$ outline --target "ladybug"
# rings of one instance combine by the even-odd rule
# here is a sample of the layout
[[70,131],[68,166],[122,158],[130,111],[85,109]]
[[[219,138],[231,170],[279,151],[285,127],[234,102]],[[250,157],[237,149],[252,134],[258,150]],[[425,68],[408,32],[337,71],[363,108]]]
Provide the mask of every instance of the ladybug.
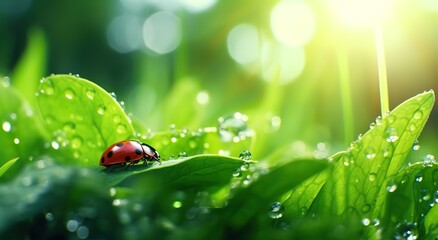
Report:
[[158,152],[151,146],[145,143],[140,142],[135,140],[125,140],[113,144],[106,149],[103,153],[100,160],[100,165],[108,167],[113,166],[123,166],[127,163],[129,163],[128,166],[136,164],[142,160],[144,163],[148,161],[156,161],[160,163],[160,156]]

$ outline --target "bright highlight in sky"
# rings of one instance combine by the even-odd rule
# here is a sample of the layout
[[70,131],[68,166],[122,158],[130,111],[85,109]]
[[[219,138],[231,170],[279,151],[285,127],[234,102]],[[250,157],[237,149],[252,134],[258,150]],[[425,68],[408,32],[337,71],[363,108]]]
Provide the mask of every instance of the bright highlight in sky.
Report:
[[313,10],[306,2],[302,1],[283,0],[276,5],[272,11],[270,21],[273,34],[278,41],[290,47],[297,47],[305,45],[306,43],[310,41],[314,34],[316,25],[315,16]]
[[387,18],[391,15],[392,0],[327,0],[330,8],[331,8],[336,16],[346,25],[352,27],[373,27]]

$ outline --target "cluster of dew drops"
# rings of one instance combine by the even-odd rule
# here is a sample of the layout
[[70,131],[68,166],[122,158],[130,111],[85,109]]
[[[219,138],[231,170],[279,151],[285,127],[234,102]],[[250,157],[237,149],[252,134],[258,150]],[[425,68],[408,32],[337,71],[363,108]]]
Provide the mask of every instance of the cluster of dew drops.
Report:
[[[74,115],[70,115],[71,121],[64,122],[62,128],[53,132],[53,139],[49,142],[45,144],[45,148],[52,148],[55,150],[59,150],[60,148],[70,146],[73,150],[73,157],[77,158],[81,158],[81,147],[85,144],[90,148],[103,147],[103,142],[99,141],[89,141],[85,143],[84,142],[83,138],[76,133],[76,123],[83,121],[83,116],[79,114]],[[55,89],[50,79],[43,78],[40,80],[41,86],[40,91],[36,93],[37,97],[46,95],[49,96],[55,94]],[[113,115],[111,118],[115,125],[117,134],[123,134],[127,132],[127,127],[122,121],[122,116],[118,115]],[[71,88],[65,88],[63,94],[67,100],[73,101],[78,97],[76,92]],[[95,101],[96,91],[94,88],[90,87],[86,91],[85,95],[88,101]],[[103,117],[107,111],[107,106],[101,104],[96,110],[98,115]],[[125,109],[125,105],[124,101],[118,101],[116,94],[113,92],[109,94],[116,100],[124,112]],[[45,117],[46,124],[50,124],[55,120],[51,115]],[[69,75],[79,78],[79,75],[74,75],[70,73]],[[128,114],[128,121],[130,121],[130,114]]]

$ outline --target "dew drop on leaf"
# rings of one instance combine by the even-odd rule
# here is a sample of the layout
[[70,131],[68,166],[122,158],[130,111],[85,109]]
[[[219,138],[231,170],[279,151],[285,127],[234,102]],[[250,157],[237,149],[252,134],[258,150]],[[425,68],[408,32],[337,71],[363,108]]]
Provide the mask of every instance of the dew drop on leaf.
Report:
[[91,100],[93,100],[95,95],[95,89],[93,88],[88,88],[87,92],[86,93],[87,98]]
[[396,142],[399,138],[399,136],[397,134],[397,130],[393,127],[387,127],[387,129],[385,131],[385,137],[387,142]]
[[388,115],[386,118],[386,120],[388,124],[392,124],[396,119],[396,117],[392,115]]
[[81,147],[82,143],[82,138],[78,136],[74,137],[71,140],[71,144],[72,148],[77,149],[79,149]]
[[413,131],[414,131],[418,128],[417,127],[415,123],[410,123],[408,127],[408,130]]
[[238,169],[234,172],[233,173],[232,175],[234,175],[232,176],[236,178],[241,176],[241,172],[240,168]]
[[419,238],[418,233],[417,225],[416,223],[406,222],[402,222],[404,223],[400,223],[395,227],[394,234],[394,239],[400,240],[403,239],[410,240],[414,240]]
[[426,167],[432,167],[436,162],[434,155],[430,154],[427,154],[423,160],[423,166]]
[[395,184],[389,184],[386,188],[388,192],[392,193],[396,191],[397,189],[397,185]]
[[371,222],[370,219],[366,218],[363,218],[361,221],[364,226],[369,226]]
[[223,142],[239,142],[253,135],[252,130],[248,128],[247,123],[248,117],[245,115],[237,112],[230,116],[222,117],[218,119],[219,124],[218,129],[219,134]]
[[180,152],[178,155],[178,157],[179,159],[188,157],[188,154],[185,152]]
[[41,82],[40,93],[42,94],[53,95],[55,91],[54,90],[53,84],[51,80],[47,79],[42,79]]
[[300,213],[303,215],[307,214],[308,208],[304,206],[300,208]]
[[420,173],[416,175],[415,180],[417,182],[422,182],[423,181],[423,177]]
[[371,208],[372,207],[368,204],[364,204],[362,207],[362,212],[365,213],[369,212]]
[[74,91],[70,88],[66,89],[64,93],[66,98],[70,100],[72,100],[75,96],[75,95]]
[[369,147],[365,149],[365,156],[367,159],[371,159],[375,158],[376,154],[374,149],[373,147]]
[[106,106],[102,105],[98,107],[97,112],[99,115],[103,115],[104,114],[106,110]]
[[377,177],[376,173],[369,173],[368,176],[369,181],[375,181]]
[[283,217],[283,207],[280,202],[273,202],[271,206],[269,212],[269,217],[273,219],[278,219],[282,217]]
[[123,124],[118,124],[116,128],[116,132],[119,134],[122,134],[126,132],[126,126]]
[[413,150],[416,151],[420,149],[419,141],[417,140],[415,140],[412,147]]
[[414,114],[414,119],[418,120],[422,118],[423,116],[423,112],[421,110],[417,110]]
[[376,125],[379,126],[382,124],[382,120],[381,116],[378,116],[375,121]]
[[239,158],[246,161],[247,161],[251,160],[252,156],[250,152],[251,151],[245,150],[241,152],[240,151]]

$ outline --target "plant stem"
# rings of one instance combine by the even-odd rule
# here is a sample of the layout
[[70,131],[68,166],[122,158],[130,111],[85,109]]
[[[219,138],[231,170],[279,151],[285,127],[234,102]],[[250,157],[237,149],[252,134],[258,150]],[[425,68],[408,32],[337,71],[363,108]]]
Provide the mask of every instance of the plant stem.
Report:
[[353,112],[351,93],[350,84],[349,71],[349,67],[348,63],[347,54],[343,45],[344,44],[339,44],[337,54],[338,52],[338,62],[340,78],[341,88],[341,94],[343,114],[344,130],[344,140],[346,144],[350,143],[354,138]]
[[381,110],[381,114],[382,118],[386,116],[386,115],[389,111],[389,98],[388,93],[387,72],[385,56],[384,45],[381,27],[378,23],[375,28],[375,36],[377,56],[378,69],[379,83],[380,94]]

